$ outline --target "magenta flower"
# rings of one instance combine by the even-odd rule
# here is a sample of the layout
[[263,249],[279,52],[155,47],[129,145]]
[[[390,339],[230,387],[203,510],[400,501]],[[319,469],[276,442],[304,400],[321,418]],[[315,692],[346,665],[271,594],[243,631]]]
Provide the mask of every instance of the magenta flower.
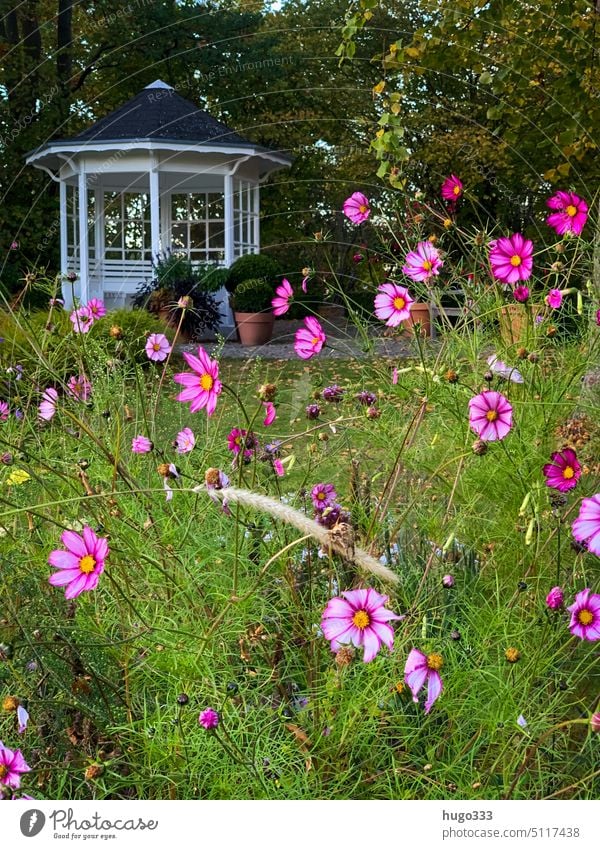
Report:
[[236,427],[231,430],[227,437],[228,447],[229,450],[236,455],[240,453],[244,445],[246,434],[247,436],[247,431]]
[[427,682],[427,698],[424,705],[425,713],[428,713],[443,690],[443,684],[439,671],[443,665],[443,660],[440,654],[434,653],[427,655],[416,649],[412,649],[408,656],[404,671],[406,683],[413,695],[413,701],[418,702],[418,695]]
[[441,195],[443,199],[452,203],[456,203],[463,193],[463,185],[460,179],[455,175],[453,174],[448,177],[446,177],[441,187]]
[[72,397],[78,400],[85,402],[89,399],[92,389],[91,384],[85,375],[81,375],[77,376],[72,376],[68,379],[67,386],[67,393]]
[[195,437],[193,432],[188,426],[178,433],[175,442],[176,451],[180,454],[185,454],[191,452],[195,445]]
[[145,454],[151,452],[154,446],[151,440],[146,437],[142,435],[138,435],[132,439],[131,449],[133,453],[141,454]]
[[0,740],[0,785],[14,789],[20,788],[20,779],[22,774],[29,772],[31,768],[26,763],[20,750],[12,750],[8,748]]
[[546,304],[553,309],[557,309],[561,306],[563,298],[562,292],[557,289],[551,289],[545,299]]
[[93,324],[94,320],[87,306],[85,306],[77,309],[73,310],[70,316],[70,320],[73,325],[73,332],[78,333],[87,334]]
[[529,299],[530,291],[528,287],[524,285],[517,285],[513,291],[513,295],[516,301],[523,303]]
[[39,406],[38,413],[39,418],[48,422],[55,415],[57,407],[58,394],[55,388],[49,387],[44,392],[42,396],[42,401]]
[[343,203],[343,212],[350,221],[355,224],[361,224],[369,218],[370,212],[369,202],[365,195],[360,192],[355,192]]
[[4,401],[0,401],[0,422],[5,422],[8,420],[10,413],[10,409],[8,403]]
[[398,377],[399,375],[397,366],[396,368],[395,366],[392,372],[392,385],[397,385],[398,383]]
[[402,272],[416,281],[428,281],[433,275],[439,275],[439,271],[443,264],[438,251],[429,241],[423,241],[418,243],[416,250],[408,253],[405,259],[405,264],[402,268]]
[[93,321],[99,320],[105,316],[107,312],[103,301],[96,298],[92,298],[87,304],[87,309]]
[[579,542],[586,542],[588,550],[600,557],[600,494],[595,494],[593,497],[583,499],[577,519],[573,522],[572,529],[574,538]]
[[173,379],[185,387],[183,391],[177,396],[177,401],[191,401],[190,412],[196,412],[205,407],[208,416],[212,416],[215,410],[218,397],[222,390],[222,384],[218,378],[219,372],[219,365],[217,361],[212,361],[202,347],[199,347],[197,357],[184,351],[183,356],[186,362],[192,369],[193,373],[188,372],[176,374]]
[[272,402],[263,402],[263,406],[265,407],[265,418],[263,422],[264,426],[269,426],[275,421],[277,416],[276,412],[276,408]]
[[554,586],[546,596],[546,604],[548,608],[554,610],[562,608],[564,601],[564,592],[560,586]]
[[504,439],[512,428],[512,407],[506,398],[501,393],[491,390],[485,390],[469,401],[469,423],[472,430],[484,441],[492,441]]
[[296,331],[294,347],[297,355],[302,359],[306,360],[311,358],[320,352],[326,343],[326,336],[319,322],[312,316],[304,317],[304,323],[305,327],[301,328]]
[[200,713],[198,720],[199,724],[206,730],[214,730],[218,726],[220,719],[218,712],[211,708],[207,708]]
[[533,243],[520,234],[516,233],[507,238],[503,237],[490,243],[490,253],[489,257],[494,277],[502,282],[513,285],[519,281],[525,281],[531,276],[533,265]]
[[151,361],[160,362],[166,360],[171,350],[170,344],[166,336],[161,333],[149,334],[145,348],[146,355]]
[[571,234],[580,235],[586,223],[588,215],[588,206],[585,200],[571,192],[558,191],[546,201],[546,205],[554,211],[545,221],[559,235]]
[[571,633],[581,639],[589,641],[595,641],[600,640],[600,595],[591,593],[590,589],[586,588],[577,594],[573,604],[567,608],[571,613],[571,620],[569,626]]
[[410,305],[414,302],[407,289],[394,283],[385,283],[380,285],[374,302],[375,314],[380,320],[385,321],[386,325],[392,327],[396,327],[402,322],[406,320],[410,317]]
[[313,487],[311,494],[311,499],[316,510],[321,511],[334,504],[337,498],[336,490],[332,484],[320,483]]
[[290,302],[293,297],[293,290],[288,280],[285,277],[275,291],[277,296],[272,299],[272,311],[275,316],[280,316],[284,314],[289,310]]
[[546,479],[546,486],[562,492],[566,492],[576,487],[578,481],[581,476],[581,466],[577,459],[576,453],[573,449],[567,448],[559,452],[555,452],[551,454],[551,463],[544,465],[543,469],[543,473]]
[[50,584],[57,587],[66,585],[65,598],[70,599],[76,598],[83,592],[95,589],[98,584],[99,577],[104,570],[104,562],[109,552],[106,538],[99,538],[91,528],[87,526],[83,528],[82,536],[71,530],[64,531],[61,537],[61,541],[67,550],[53,550],[48,557],[49,564],[59,570],[51,575],[49,579]]
[[599,327],[600,325],[600,309],[598,309],[596,313],[596,323]]
[[363,660],[368,663],[376,656],[383,643],[392,651],[394,636],[393,628],[387,623],[393,620],[400,620],[405,618],[397,615],[385,607],[388,597],[378,593],[372,588],[342,592],[342,597],[331,598],[322,614],[321,627],[324,636],[330,643],[332,651],[337,652],[342,645],[349,644],[364,648]]
[[273,468],[275,472],[278,477],[283,477],[285,474],[284,466],[280,459],[273,459]]

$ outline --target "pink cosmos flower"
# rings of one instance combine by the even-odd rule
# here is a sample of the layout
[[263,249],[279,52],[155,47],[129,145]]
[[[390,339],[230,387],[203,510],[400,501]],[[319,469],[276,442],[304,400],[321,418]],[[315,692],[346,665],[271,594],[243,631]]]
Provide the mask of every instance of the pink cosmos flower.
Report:
[[513,291],[513,295],[516,301],[523,303],[529,299],[530,291],[528,287],[524,285],[517,285]]
[[579,542],[586,542],[588,550],[600,557],[600,494],[595,494],[593,497],[583,499],[577,519],[573,522],[572,529],[574,538]]
[[596,323],[599,327],[600,325],[600,309],[598,309],[598,311],[596,313]]
[[294,295],[292,287],[288,280],[285,277],[275,291],[277,296],[272,299],[272,311],[275,316],[280,316],[284,314],[289,310],[290,302]]
[[405,264],[402,268],[402,272],[413,279],[420,282],[428,281],[433,275],[439,275],[439,271],[443,264],[438,251],[429,241],[422,241],[417,244],[416,251],[412,251],[408,253],[405,259]]
[[73,325],[73,332],[78,333],[87,334],[94,322],[94,320],[87,306],[84,306],[72,311],[70,315],[70,320]]
[[80,401],[87,402],[91,393],[91,384],[84,374],[77,376],[71,376],[67,383],[67,391],[70,396]]
[[58,394],[55,388],[49,387],[44,392],[42,396],[42,401],[39,406],[38,411],[38,417],[43,420],[48,421],[55,415],[57,407]]
[[0,422],[5,422],[9,419],[10,409],[8,403],[4,401],[0,401]]
[[151,361],[160,362],[166,360],[171,350],[170,344],[166,336],[160,333],[149,334],[145,348],[146,355]]
[[319,322],[312,316],[304,317],[304,323],[305,327],[301,328],[296,331],[294,347],[297,355],[302,359],[307,360],[318,354],[326,343],[326,336]]
[[443,690],[443,684],[439,671],[443,665],[443,660],[440,654],[434,653],[427,655],[416,649],[411,649],[405,667],[405,681],[413,696],[413,701],[418,702],[418,694],[427,682],[427,698],[424,705],[425,713],[428,713]]
[[195,445],[195,437],[193,432],[188,426],[178,433],[175,442],[176,451],[180,454],[185,454],[191,452]]
[[505,362],[498,359],[496,355],[492,355],[486,360],[492,373],[497,375],[502,378],[518,384],[524,383],[524,379],[519,371],[514,367],[507,366]]
[[577,459],[576,453],[573,449],[567,448],[559,452],[555,452],[551,454],[551,463],[544,465],[543,469],[543,473],[546,479],[546,486],[561,492],[566,492],[576,487],[578,481],[581,476],[581,466]]
[[77,598],[82,592],[92,590],[97,587],[99,578],[104,569],[104,562],[109,552],[107,539],[98,537],[90,527],[86,525],[83,529],[82,535],[70,530],[64,531],[61,537],[61,541],[67,550],[53,550],[48,557],[49,564],[59,570],[50,576],[49,583],[57,587],[66,585],[65,598],[70,599]]
[[370,212],[369,202],[365,195],[360,192],[355,192],[343,203],[343,213],[355,224],[361,224],[369,218]]
[[472,430],[484,441],[492,441],[504,439],[512,428],[512,407],[506,398],[501,393],[491,390],[485,390],[469,401],[469,423]]
[[280,459],[273,459],[273,467],[275,472],[278,477],[283,477],[285,474],[284,466]]
[[378,293],[375,298],[374,304],[376,317],[385,322],[387,326],[396,327],[402,322],[406,320],[410,317],[410,306],[414,301],[411,297],[407,289],[394,283],[383,283],[378,288]]
[[548,608],[554,610],[562,608],[564,601],[564,592],[560,586],[554,586],[550,591],[546,597],[546,604]]
[[19,242],[15,240],[14,239],[11,243],[10,248],[12,250],[17,250],[19,247]]
[[206,730],[214,730],[218,726],[220,719],[218,712],[211,708],[207,708],[200,713],[198,720],[199,724]]
[[218,378],[219,372],[219,365],[217,361],[212,361],[202,347],[199,347],[197,357],[184,351],[183,356],[186,362],[192,369],[192,373],[185,372],[174,375],[174,380],[186,388],[177,396],[177,400],[185,402],[191,401],[190,412],[196,412],[205,407],[208,416],[212,416],[215,410],[218,397],[222,390],[222,384]]
[[393,628],[387,623],[393,620],[400,620],[405,617],[397,615],[385,607],[388,597],[378,593],[372,588],[342,592],[341,596],[330,599],[322,615],[321,628],[324,636],[330,643],[332,651],[337,652],[343,644],[349,644],[364,648],[363,660],[368,663],[376,656],[383,643],[392,651],[394,636]]
[[103,301],[97,298],[92,298],[87,304],[87,309],[93,321],[99,320],[105,316],[107,312]]
[[557,309],[561,306],[563,298],[562,292],[557,289],[551,289],[545,299],[546,304],[553,309]]
[[263,422],[264,426],[269,426],[275,421],[277,416],[276,412],[276,408],[272,402],[263,402],[263,406],[265,407],[265,418]]
[[507,238],[503,237],[490,243],[490,252],[489,257],[493,275],[497,279],[507,284],[513,285],[519,281],[525,281],[531,276],[533,265],[533,243],[520,234],[516,233]]
[[452,174],[443,181],[441,188],[441,195],[444,200],[456,203],[463,193],[463,185],[460,179],[456,175]]
[[332,484],[320,483],[313,487],[311,494],[311,499],[316,510],[322,511],[336,502],[337,496],[336,490]]
[[559,235],[571,234],[580,235],[586,223],[588,215],[588,206],[585,200],[571,192],[558,191],[546,201],[546,206],[555,211],[546,219],[546,223]]
[[18,789],[20,786],[21,775],[30,771],[31,769],[25,761],[20,750],[12,750],[8,748],[0,741],[0,785],[14,789]]
[[245,438],[247,434],[247,431],[236,427],[231,430],[227,437],[228,447],[229,450],[236,455],[240,453],[244,444]]
[[152,451],[154,446],[151,440],[146,437],[142,435],[138,435],[132,439],[132,444],[131,449],[133,453],[142,454],[148,453]]
[[574,603],[567,608],[571,613],[571,619],[569,627],[572,634],[584,640],[591,641],[595,641],[600,640],[600,595],[591,593],[591,589],[587,588],[577,594]]

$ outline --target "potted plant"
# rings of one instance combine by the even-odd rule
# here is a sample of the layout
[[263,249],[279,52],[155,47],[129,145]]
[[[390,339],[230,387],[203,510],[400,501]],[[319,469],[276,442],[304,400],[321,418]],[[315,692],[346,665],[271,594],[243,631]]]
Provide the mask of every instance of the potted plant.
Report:
[[237,285],[232,296],[232,305],[235,320],[241,344],[247,346],[255,346],[264,344],[270,341],[273,332],[274,320],[271,303],[274,294],[273,287],[263,278],[251,278]]

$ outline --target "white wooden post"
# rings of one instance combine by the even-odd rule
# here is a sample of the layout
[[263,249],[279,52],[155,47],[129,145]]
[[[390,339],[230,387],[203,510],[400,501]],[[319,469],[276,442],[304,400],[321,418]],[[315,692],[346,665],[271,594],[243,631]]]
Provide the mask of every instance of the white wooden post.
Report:
[[232,266],[234,259],[234,222],[233,199],[233,177],[229,174],[224,175],[224,226],[225,230],[224,235],[225,255],[224,259],[226,267]]
[[253,236],[254,249],[256,253],[260,253],[260,186],[256,185],[253,190],[254,194],[254,238]]
[[150,201],[151,235],[152,258],[155,263],[158,255],[161,251],[160,234],[160,211],[159,188],[159,181],[158,160],[155,154],[152,157],[152,166],[149,175]]
[[88,233],[88,207],[87,178],[85,170],[85,162],[81,160],[79,166],[78,182],[79,222],[79,267],[80,289],[80,300],[83,305],[87,304],[89,297],[89,256]]
[[96,187],[94,194],[95,200],[95,251],[94,276],[99,282],[100,290],[99,297],[104,299],[104,213],[104,192],[102,188]]
[[68,225],[67,202],[67,185],[61,178],[59,186],[60,229],[60,254],[61,260],[60,264],[62,281],[62,295],[64,302],[65,308],[70,310],[73,306],[73,284],[65,278],[68,271]]

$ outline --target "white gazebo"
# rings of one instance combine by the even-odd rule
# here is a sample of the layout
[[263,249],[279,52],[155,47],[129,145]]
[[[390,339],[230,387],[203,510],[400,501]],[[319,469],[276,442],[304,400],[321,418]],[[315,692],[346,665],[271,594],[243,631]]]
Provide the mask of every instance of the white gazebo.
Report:
[[[211,263],[228,266],[243,254],[256,253],[260,250],[260,184],[274,171],[291,165],[291,159],[284,154],[251,143],[179,95],[173,88],[158,79],[126,103],[72,139],[51,141],[29,154],[26,162],[46,171],[60,187],[60,220],[61,270],[64,276],[63,294],[66,308],[72,308],[74,298],[83,304],[95,296],[103,299],[109,308],[127,305],[139,285],[153,278],[153,263],[159,253],[171,249],[188,257],[194,263]],[[233,324],[224,292],[219,293],[225,326]]]

